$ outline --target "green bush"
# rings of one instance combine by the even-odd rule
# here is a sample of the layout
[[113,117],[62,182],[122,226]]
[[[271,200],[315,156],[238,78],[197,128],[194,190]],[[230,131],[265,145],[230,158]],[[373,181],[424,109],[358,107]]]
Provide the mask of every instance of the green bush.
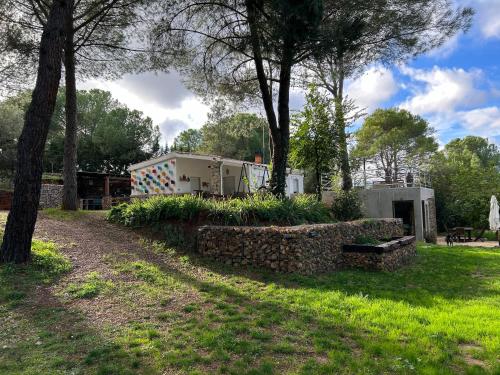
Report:
[[314,197],[305,195],[297,196],[292,199],[280,199],[270,195],[256,195],[248,197],[225,200],[206,199],[196,196],[187,195],[179,196],[172,195],[152,197],[146,200],[137,200],[117,206],[112,208],[108,215],[108,220],[114,222],[133,227],[151,226],[169,220],[177,220],[186,222],[199,220],[205,223],[221,225],[257,225],[261,224],[292,225],[307,223],[329,222],[331,219],[327,208],[321,203],[316,201]]
[[[34,277],[40,278],[45,281],[49,281],[58,276],[71,270],[72,266],[70,261],[61,253],[53,242],[47,242],[39,240],[32,240],[31,255],[32,259],[31,261],[26,269],[27,272]],[[0,245],[1,247],[3,236],[3,231],[0,230]],[[13,269],[18,267],[11,268],[14,265],[9,265],[5,268]]]
[[347,221],[359,219],[363,217],[361,207],[361,203],[358,192],[354,190],[348,191],[341,191],[337,193],[333,202],[332,207],[332,213],[334,218],[339,221]]
[[371,236],[366,235],[360,235],[355,238],[354,243],[357,244],[373,245],[377,245],[383,243],[379,240],[378,240]]
[[32,245],[32,265],[37,269],[51,276],[57,276],[69,271],[71,268],[71,264],[58,250],[55,244],[51,242],[46,242],[37,240],[33,240]]

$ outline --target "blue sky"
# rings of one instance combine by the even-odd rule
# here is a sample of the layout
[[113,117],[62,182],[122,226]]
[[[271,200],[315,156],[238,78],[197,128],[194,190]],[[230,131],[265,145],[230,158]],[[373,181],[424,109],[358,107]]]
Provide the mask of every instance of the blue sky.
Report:
[[440,48],[401,66],[387,68],[381,67],[372,67],[363,76],[348,85],[348,93],[371,111],[377,107],[400,107],[425,117],[436,130],[436,135],[442,145],[454,138],[471,134],[489,138],[490,141],[500,145],[500,0],[469,0],[459,4],[472,6],[476,11],[472,27],[468,33],[457,35]]
[[[476,12],[472,27],[467,34],[457,35],[440,48],[403,65],[390,67],[372,66],[361,76],[347,84],[347,94],[369,113],[380,107],[401,107],[426,118],[435,129],[437,138],[442,145],[454,138],[472,135],[487,137],[490,141],[500,145],[500,0],[452,0],[455,4],[473,7]],[[176,73],[166,74],[145,73],[138,75],[128,75],[120,80],[110,82],[95,80],[83,83],[80,88],[95,87],[111,91],[115,98],[133,108],[141,110],[159,125],[165,142],[172,143],[174,137],[187,128],[200,128],[206,120],[209,108],[183,85],[181,77]],[[303,93],[295,89],[291,98],[291,108],[298,110],[303,103]]]

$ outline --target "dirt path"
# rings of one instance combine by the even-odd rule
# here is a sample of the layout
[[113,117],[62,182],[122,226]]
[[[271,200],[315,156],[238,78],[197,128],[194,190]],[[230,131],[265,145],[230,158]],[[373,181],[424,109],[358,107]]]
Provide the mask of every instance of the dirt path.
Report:
[[[108,223],[101,213],[90,213],[75,220],[56,220],[41,212],[37,221],[35,232],[35,237],[42,240],[55,242],[59,248],[71,261],[73,268],[51,287],[51,293],[60,295],[70,283],[77,283],[83,281],[89,273],[96,272],[105,279],[118,283],[133,285],[135,280],[122,273],[116,272],[115,266],[122,260],[133,261],[142,261],[156,265],[164,270],[176,271],[171,269],[166,258],[154,253],[143,241],[140,235],[124,228]],[[161,310],[160,306],[152,306],[146,302],[140,303],[142,295],[128,296],[134,300],[126,304],[122,295],[107,294],[90,299],[66,299],[66,305],[71,308],[76,309],[84,313],[92,324],[98,328],[104,325],[125,323],[132,320],[137,321],[146,320]],[[197,293],[193,290],[189,290],[182,293],[183,299],[169,305],[172,310],[183,308],[184,301],[197,301]]]

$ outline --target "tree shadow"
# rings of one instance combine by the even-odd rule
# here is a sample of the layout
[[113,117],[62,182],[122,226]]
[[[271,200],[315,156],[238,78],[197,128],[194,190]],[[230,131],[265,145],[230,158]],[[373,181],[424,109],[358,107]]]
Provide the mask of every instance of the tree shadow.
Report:
[[81,311],[67,306],[49,289],[59,277],[47,277],[46,273],[30,265],[25,266],[13,265],[0,265],[0,317],[4,318],[2,325],[4,346],[0,350],[0,373],[12,373],[33,374],[48,373],[52,374],[67,373],[135,374],[138,368],[145,370],[150,366],[127,352],[123,346],[105,337],[96,327],[91,325],[87,318]]
[[[232,343],[231,354],[244,355],[238,345],[242,346],[253,356],[253,360],[260,360],[266,356],[278,356],[281,361],[290,365],[299,362],[303,373],[334,373],[346,368],[387,371],[387,361],[404,358],[415,360],[415,351],[423,357],[427,349],[418,347],[418,343],[412,343],[411,348],[397,337],[377,333],[379,327],[360,326],[354,321],[340,321],[329,312],[324,313],[319,309],[312,309],[293,302],[291,295],[275,296],[260,292],[261,288],[274,284],[281,288],[303,292],[341,292],[348,296],[368,295],[368,299],[387,299],[399,302],[405,302],[414,306],[434,306],[437,298],[452,299],[464,299],[464,293],[460,287],[472,277],[468,274],[456,280],[464,272],[474,270],[474,256],[446,272],[438,268],[423,278],[429,264],[446,265],[450,261],[448,252],[442,253],[438,261],[429,258],[433,254],[422,252],[414,265],[395,273],[385,273],[358,271],[340,271],[334,274],[315,276],[283,275],[271,272],[225,266],[203,258],[196,254],[178,249],[178,253],[172,257],[189,256],[191,268],[184,269],[168,261],[160,254],[148,254],[147,259],[157,265],[164,272],[180,282],[190,286],[209,298],[206,307],[199,309],[181,328],[194,332],[202,328],[207,334],[215,331],[207,321],[214,323],[210,315],[214,313],[223,315],[232,309],[227,320],[215,319],[220,326],[215,332],[231,332],[242,328],[236,322],[248,323],[255,320],[264,331],[272,332],[273,340],[280,340],[284,337],[296,347],[289,353],[264,353],[260,350],[252,351],[252,339],[248,338],[249,332],[244,330],[235,336],[245,336],[246,345],[235,339]],[[433,345],[443,352],[426,361],[425,366],[435,369],[460,364],[460,358],[449,354],[457,344],[455,339],[441,334]],[[475,280],[466,298],[474,298],[493,295],[493,290],[488,287],[486,282]],[[213,353],[222,348],[223,344],[208,344],[201,339],[196,344],[196,350]],[[437,275],[441,278],[455,277],[450,286],[434,285]],[[486,254],[479,264],[491,262],[491,257]],[[238,311],[249,312],[235,320],[230,318],[238,315]],[[408,365],[418,368],[419,362]],[[381,348],[390,348],[389,352],[383,352]],[[206,274],[215,276],[206,279]],[[238,361],[230,359],[232,365]],[[240,374],[247,373],[240,368]],[[223,337],[216,336],[223,342]],[[408,292],[413,288],[416,292]]]
[[194,262],[227,276],[240,276],[267,283],[274,283],[284,288],[302,290],[312,290],[324,292],[341,292],[348,296],[363,295],[375,298],[407,303],[413,306],[431,307],[443,300],[459,302],[481,298],[499,296],[494,284],[494,279],[500,277],[500,252],[488,249],[476,250],[466,247],[460,247],[448,248],[440,247],[438,248],[425,248],[417,250],[417,256],[412,263],[394,272],[370,271],[354,269],[340,270],[329,273],[314,275],[282,274],[270,271],[257,269],[253,267],[238,267],[226,266],[202,257],[200,255],[191,253]]

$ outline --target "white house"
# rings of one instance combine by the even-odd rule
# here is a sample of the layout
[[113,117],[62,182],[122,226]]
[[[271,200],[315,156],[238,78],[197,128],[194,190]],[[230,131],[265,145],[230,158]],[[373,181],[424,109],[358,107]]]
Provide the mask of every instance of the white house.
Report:
[[[219,156],[195,154],[178,152],[172,152],[160,157],[132,165],[128,169],[131,175],[131,196],[162,194],[183,194],[197,192],[205,192],[223,195],[230,195],[236,193],[252,193],[267,185],[270,178],[268,166],[258,162],[261,161],[257,155],[255,163],[225,158]],[[301,171],[287,169],[287,183],[286,192],[287,196],[304,192],[304,177]]]

